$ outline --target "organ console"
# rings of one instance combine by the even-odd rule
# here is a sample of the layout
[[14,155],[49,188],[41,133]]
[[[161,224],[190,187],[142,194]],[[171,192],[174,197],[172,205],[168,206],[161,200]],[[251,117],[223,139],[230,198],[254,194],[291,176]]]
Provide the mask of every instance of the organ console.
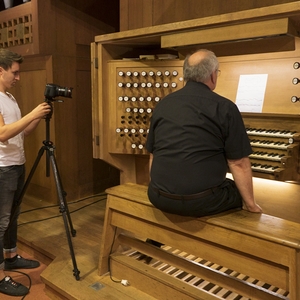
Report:
[[[109,73],[112,80],[109,91],[111,119],[114,130],[110,135],[108,152],[112,155],[117,154],[147,155],[145,144],[152,112],[158,102],[166,95],[183,87],[182,66],[182,60],[155,60],[145,61],[115,60],[108,62]],[[269,90],[264,103],[265,108],[262,113],[242,113],[251,145],[253,149],[253,153],[250,157],[254,176],[275,180],[295,182],[300,182],[299,168],[298,164],[299,156],[300,126],[298,118],[298,111],[295,106],[296,100],[288,101],[290,95],[285,95],[278,99],[273,96],[281,86],[275,86],[276,82],[268,81]],[[267,73],[271,81],[277,71],[274,67],[276,61],[284,60],[282,64],[286,70],[286,77],[295,70],[297,70],[297,63],[292,64],[293,59],[283,59],[279,56],[271,63],[265,59],[260,61],[260,67],[255,66],[255,72],[262,73]],[[229,84],[222,86],[227,81],[235,67],[235,62],[223,61],[220,57],[220,67],[223,71],[223,76],[218,80],[221,87],[219,93],[223,94],[230,90],[235,90]],[[253,74],[253,68],[251,62],[241,62],[237,67],[242,69],[238,72]],[[282,80],[282,89],[293,90],[293,85],[287,81]],[[235,95],[228,95],[228,99],[234,99]],[[233,74],[236,78],[235,85],[238,81],[238,74]],[[279,115],[277,106],[281,106]],[[295,114],[289,112],[294,109]],[[263,123],[266,127],[261,127]]]
[[[300,191],[300,108],[299,104],[300,94],[299,86],[300,70],[299,8],[300,2],[295,3],[231,14],[176,23],[95,37],[95,41],[92,45],[92,55],[94,66],[92,71],[93,91],[93,157],[102,159],[120,170],[120,183],[130,182],[147,185],[149,181],[148,168],[149,156],[145,148],[150,119],[155,106],[164,96],[181,88],[184,84],[182,73],[183,58],[191,51],[201,48],[211,49],[218,56],[222,73],[218,78],[216,92],[237,103],[240,80],[248,76],[264,75],[266,79],[265,90],[260,100],[261,110],[257,110],[258,96],[256,92],[260,83],[250,83],[252,90],[248,88],[247,108],[240,109],[253,151],[250,157],[254,178],[263,180],[254,180],[254,189],[258,191],[257,202],[263,204],[264,213],[290,220],[300,223],[297,195]],[[278,182],[281,190],[286,190],[286,184],[293,189],[292,198],[279,192],[271,193]],[[154,59],[139,59],[141,54],[147,54],[151,57],[162,52],[170,54],[171,59],[159,59],[159,55]],[[271,291],[282,295],[282,299],[288,299],[288,291],[282,291],[270,286]],[[209,283],[199,282],[196,277],[190,281],[208,289]],[[228,299],[245,299],[232,294]],[[187,274],[178,272],[183,278],[189,278]],[[172,272],[177,272],[170,266],[166,266]]]

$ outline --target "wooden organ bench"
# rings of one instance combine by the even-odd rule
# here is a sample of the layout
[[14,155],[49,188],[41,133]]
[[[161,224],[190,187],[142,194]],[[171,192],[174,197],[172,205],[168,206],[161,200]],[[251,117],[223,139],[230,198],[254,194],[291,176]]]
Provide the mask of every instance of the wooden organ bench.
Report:
[[[244,211],[234,211],[207,217],[197,218],[185,217],[164,213],[152,206],[147,197],[147,186],[128,183],[107,189],[107,203],[98,270],[101,276],[110,271],[113,278],[128,280],[129,284],[145,292],[158,299],[247,299],[258,300],[281,299],[300,300],[300,224],[290,221],[264,214],[255,214]],[[165,245],[160,248],[145,242],[147,238],[160,242]]]

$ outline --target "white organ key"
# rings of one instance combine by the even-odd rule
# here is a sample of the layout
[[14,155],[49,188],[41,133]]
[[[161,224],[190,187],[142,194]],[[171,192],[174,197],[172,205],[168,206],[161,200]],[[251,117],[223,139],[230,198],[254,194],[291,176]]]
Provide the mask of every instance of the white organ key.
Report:
[[221,288],[221,290],[215,294],[217,296],[221,298],[221,300],[224,296],[225,295],[230,292],[226,289],[225,288]]
[[195,285],[195,283],[197,283],[200,279],[200,278],[196,276],[196,277],[193,278],[193,279],[188,282],[190,285]]
[[180,280],[187,282],[189,281],[187,281],[190,277],[194,276],[188,273]]
[[176,269],[175,267],[171,266],[168,267],[168,268],[164,270],[164,273],[171,274],[169,273]]
[[173,277],[177,277],[178,276],[184,272],[183,270],[178,270],[173,274],[172,275]]
[[171,252],[174,254],[180,253],[181,250],[177,249],[176,249]]
[[245,280],[245,279],[247,276],[243,274],[240,274],[236,277],[241,280]]
[[195,256],[190,254],[185,258],[189,260],[193,260],[197,257]]
[[186,252],[181,252],[179,255],[179,256],[184,257],[188,255],[188,253]]
[[156,268],[160,265],[161,261],[157,260],[159,261],[156,261],[152,264],[151,265],[155,268]]
[[160,270],[163,269],[165,267],[169,265],[165,263],[164,263],[156,269]]
[[220,266],[221,265],[216,264],[213,264],[213,265],[209,267],[216,270],[219,270]]
[[196,286],[201,289],[202,289],[211,282],[204,280],[203,279],[203,283],[202,281],[199,285]]
[[134,258],[137,259],[141,256],[141,253],[137,252],[134,253],[130,256]]
[[165,245],[164,245],[160,248],[164,248],[162,249],[167,251],[171,249],[172,249],[172,247]]
[[226,300],[232,300],[236,299],[237,296],[239,296],[237,293],[233,292],[232,291],[230,295],[226,297]]
[[276,293],[283,296],[287,296],[288,294],[288,292],[284,290],[279,288],[280,289],[276,290]]

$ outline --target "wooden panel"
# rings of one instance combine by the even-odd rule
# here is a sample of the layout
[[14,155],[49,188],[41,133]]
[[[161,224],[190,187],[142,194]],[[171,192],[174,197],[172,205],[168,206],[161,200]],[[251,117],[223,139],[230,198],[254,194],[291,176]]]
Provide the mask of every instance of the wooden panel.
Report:
[[[198,0],[189,0],[188,3],[184,0],[163,0],[165,1],[157,0],[137,1],[139,2],[124,0],[120,0],[120,31],[128,30],[171,23],[217,15],[240,11],[249,10],[257,8],[287,3],[298,2],[290,0],[269,0],[263,1],[255,0],[257,1],[247,0],[242,1],[236,0],[231,0],[229,6],[226,2],[218,0],[203,0],[200,5]],[[153,8],[152,16],[153,22],[150,24],[138,16],[143,14],[144,18],[146,17],[144,13],[146,11],[150,12]]]
[[32,9],[33,3],[29,2],[20,6],[14,7],[2,12],[0,12],[1,16],[0,27],[0,47],[6,47],[25,46],[31,48],[33,43],[33,26],[32,22],[33,20]]
[[154,16],[153,25],[157,25],[188,20],[210,16],[217,15],[246,10],[250,10],[255,8],[264,7],[291,2],[296,2],[289,0],[276,0],[256,1],[246,0],[242,1],[236,0],[231,0],[229,6],[227,2],[216,0],[202,0],[200,4],[198,0],[189,0],[187,5],[186,1],[182,0],[175,0],[177,1],[169,0],[163,1],[157,0],[153,0]]
[[283,35],[287,34],[297,36],[297,32],[290,23],[288,18],[266,21],[227,26],[219,27],[221,28],[204,29],[197,31],[193,31],[186,33],[179,33],[162,36],[161,41],[162,48],[167,48],[188,46],[200,44],[202,46],[209,43],[235,41],[251,39],[265,38],[269,36]]
[[119,6],[120,16],[119,18],[120,22],[120,31],[128,30],[129,28],[128,24],[129,14],[129,1],[131,0],[120,0],[119,2],[120,8]]
[[120,31],[122,31],[134,28],[153,26],[153,0],[142,0],[144,1],[136,0],[121,0],[119,6],[120,4]]
[[[217,87],[215,91],[225,97],[235,102],[237,95],[239,80],[241,75],[262,74],[266,74],[268,75],[262,113],[299,114],[300,110],[298,103],[292,103],[291,97],[295,95],[299,95],[299,86],[292,83],[292,79],[295,77],[300,77],[300,71],[293,68],[293,64],[298,60],[298,50],[294,55],[282,53],[277,59],[256,59],[256,56],[252,56],[253,60],[245,61],[236,61],[234,56],[232,59],[219,59],[221,74],[218,80]],[[249,112],[251,112],[251,107],[249,107]]]

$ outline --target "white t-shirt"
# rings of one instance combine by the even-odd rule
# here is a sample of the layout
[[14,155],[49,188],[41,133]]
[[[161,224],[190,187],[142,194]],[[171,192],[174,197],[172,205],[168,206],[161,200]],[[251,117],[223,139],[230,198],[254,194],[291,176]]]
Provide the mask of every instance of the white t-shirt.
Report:
[[[22,131],[21,133],[12,138],[5,142],[0,142],[0,167],[15,165],[21,165],[25,163],[24,142],[24,134]],[[21,119],[21,113],[18,105],[16,100],[10,93],[6,93],[0,92],[0,113],[4,120],[5,124],[10,124],[15,122]]]

